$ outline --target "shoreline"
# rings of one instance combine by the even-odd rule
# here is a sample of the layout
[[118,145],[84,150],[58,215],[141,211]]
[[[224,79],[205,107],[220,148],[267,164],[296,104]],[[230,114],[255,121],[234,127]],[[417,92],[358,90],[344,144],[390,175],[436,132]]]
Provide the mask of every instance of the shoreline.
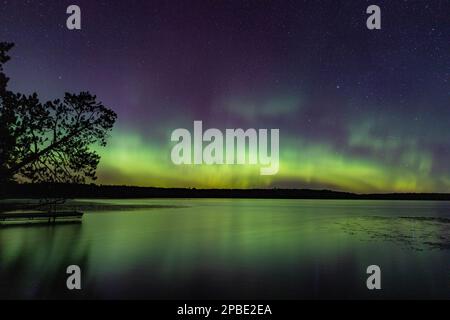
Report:
[[79,184],[13,184],[0,186],[0,199],[43,199],[47,198],[82,199],[187,199],[207,198],[228,199],[325,199],[336,200],[340,199],[347,200],[409,200],[432,201],[450,201],[450,193],[370,193],[362,194],[347,192],[328,190],[300,189],[218,189],[174,188],[141,187],[109,185]]

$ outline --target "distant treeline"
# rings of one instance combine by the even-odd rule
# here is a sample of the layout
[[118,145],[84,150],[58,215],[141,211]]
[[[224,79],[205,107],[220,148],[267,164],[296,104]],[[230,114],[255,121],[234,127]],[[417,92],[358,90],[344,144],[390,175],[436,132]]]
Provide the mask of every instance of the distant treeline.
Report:
[[0,196],[3,198],[65,198],[69,199],[80,198],[252,198],[263,199],[267,198],[272,199],[363,199],[386,200],[390,199],[395,200],[450,200],[450,194],[444,193],[400,193],[378,194],[359,194],[326,190],[296,189],[205,189],[136,187],[128,186],[114,186],[87,184],[10,184],[0,186]]

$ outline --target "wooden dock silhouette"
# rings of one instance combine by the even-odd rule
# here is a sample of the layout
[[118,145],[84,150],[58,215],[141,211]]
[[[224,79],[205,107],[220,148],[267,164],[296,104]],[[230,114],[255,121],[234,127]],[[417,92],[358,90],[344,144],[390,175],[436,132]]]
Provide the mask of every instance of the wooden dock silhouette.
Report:
[[43,223],[49,224],[64,223],[70,223],[81,222],[82,216],[83,218],[83,213],[78,211],[71,211],[51,212],[33,211],[28,212],[20,212],[0,213],[0,225],[15,224],[20,224]]

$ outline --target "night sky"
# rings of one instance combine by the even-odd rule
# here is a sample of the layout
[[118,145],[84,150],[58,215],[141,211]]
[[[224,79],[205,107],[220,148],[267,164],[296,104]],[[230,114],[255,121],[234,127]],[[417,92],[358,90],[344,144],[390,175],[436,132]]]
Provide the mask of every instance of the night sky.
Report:
[[[323,188],[361,192],[450,192],[450,1],[349,1],[272,1],[266,0],[244,1],[197,0],[181,1],[95,1],[89,0],[49,1],[0,0],[0,41],[10,41],[16,44],[5,70],[11,78],[9,89],[25,93],[38,92],[43,100],[61,97],[66,92],[91,91],[106,105],[118,113],[118,120],[106,149],[99,148],[102,158],[98,171],[99,183],[171,187],[256,187]],[[227,166],[175,166],[170,159],[171,148],[170,133],[177,128],[192,129],[194,120],[202,120],[205,128],[280,128],[280,172],[273,176],[260,176],[260,166],[241,165]],[[80,5],[82,12],[82,31],[69,31],[66,27],[66,7],[71,4]],[[382,30],[366,29],[366,7],[372,4],[381,6]]]

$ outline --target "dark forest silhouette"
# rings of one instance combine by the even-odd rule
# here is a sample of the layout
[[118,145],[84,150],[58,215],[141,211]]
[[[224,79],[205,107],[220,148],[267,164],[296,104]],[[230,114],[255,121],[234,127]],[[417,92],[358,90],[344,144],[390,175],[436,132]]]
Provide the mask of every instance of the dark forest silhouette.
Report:
[[101,157],[91,147],[96,144],[102,146],[106,146],[108,136],[117,118],[116,113],[97,101],[96,96],[85,91],[78,94],[65,93],[64,98],[45,102],[39,100],[37,93],[26,95],[9,91],[7,87],[9,78],[4,74],[3,66],[10,58],[8,53],[14,45],[10,43],[0,43],[0,185],[4,186],[12,182],[49,183],[83,183],[96,180],[96,169]]
[[450,193],[394,193],[360,194],[327,190],[295,189],[282,189],[278,188],[270,189],[206,189],[184,188],[164,188],[108,185],[84,184],[45,184],[15,184],[8,187],[7,194],[8,198],[32,198],[39,199],[48,197],[71,198],[185,198],[237,198],[260,199],[340,199],[363,200],[439,200],[450,201]]

